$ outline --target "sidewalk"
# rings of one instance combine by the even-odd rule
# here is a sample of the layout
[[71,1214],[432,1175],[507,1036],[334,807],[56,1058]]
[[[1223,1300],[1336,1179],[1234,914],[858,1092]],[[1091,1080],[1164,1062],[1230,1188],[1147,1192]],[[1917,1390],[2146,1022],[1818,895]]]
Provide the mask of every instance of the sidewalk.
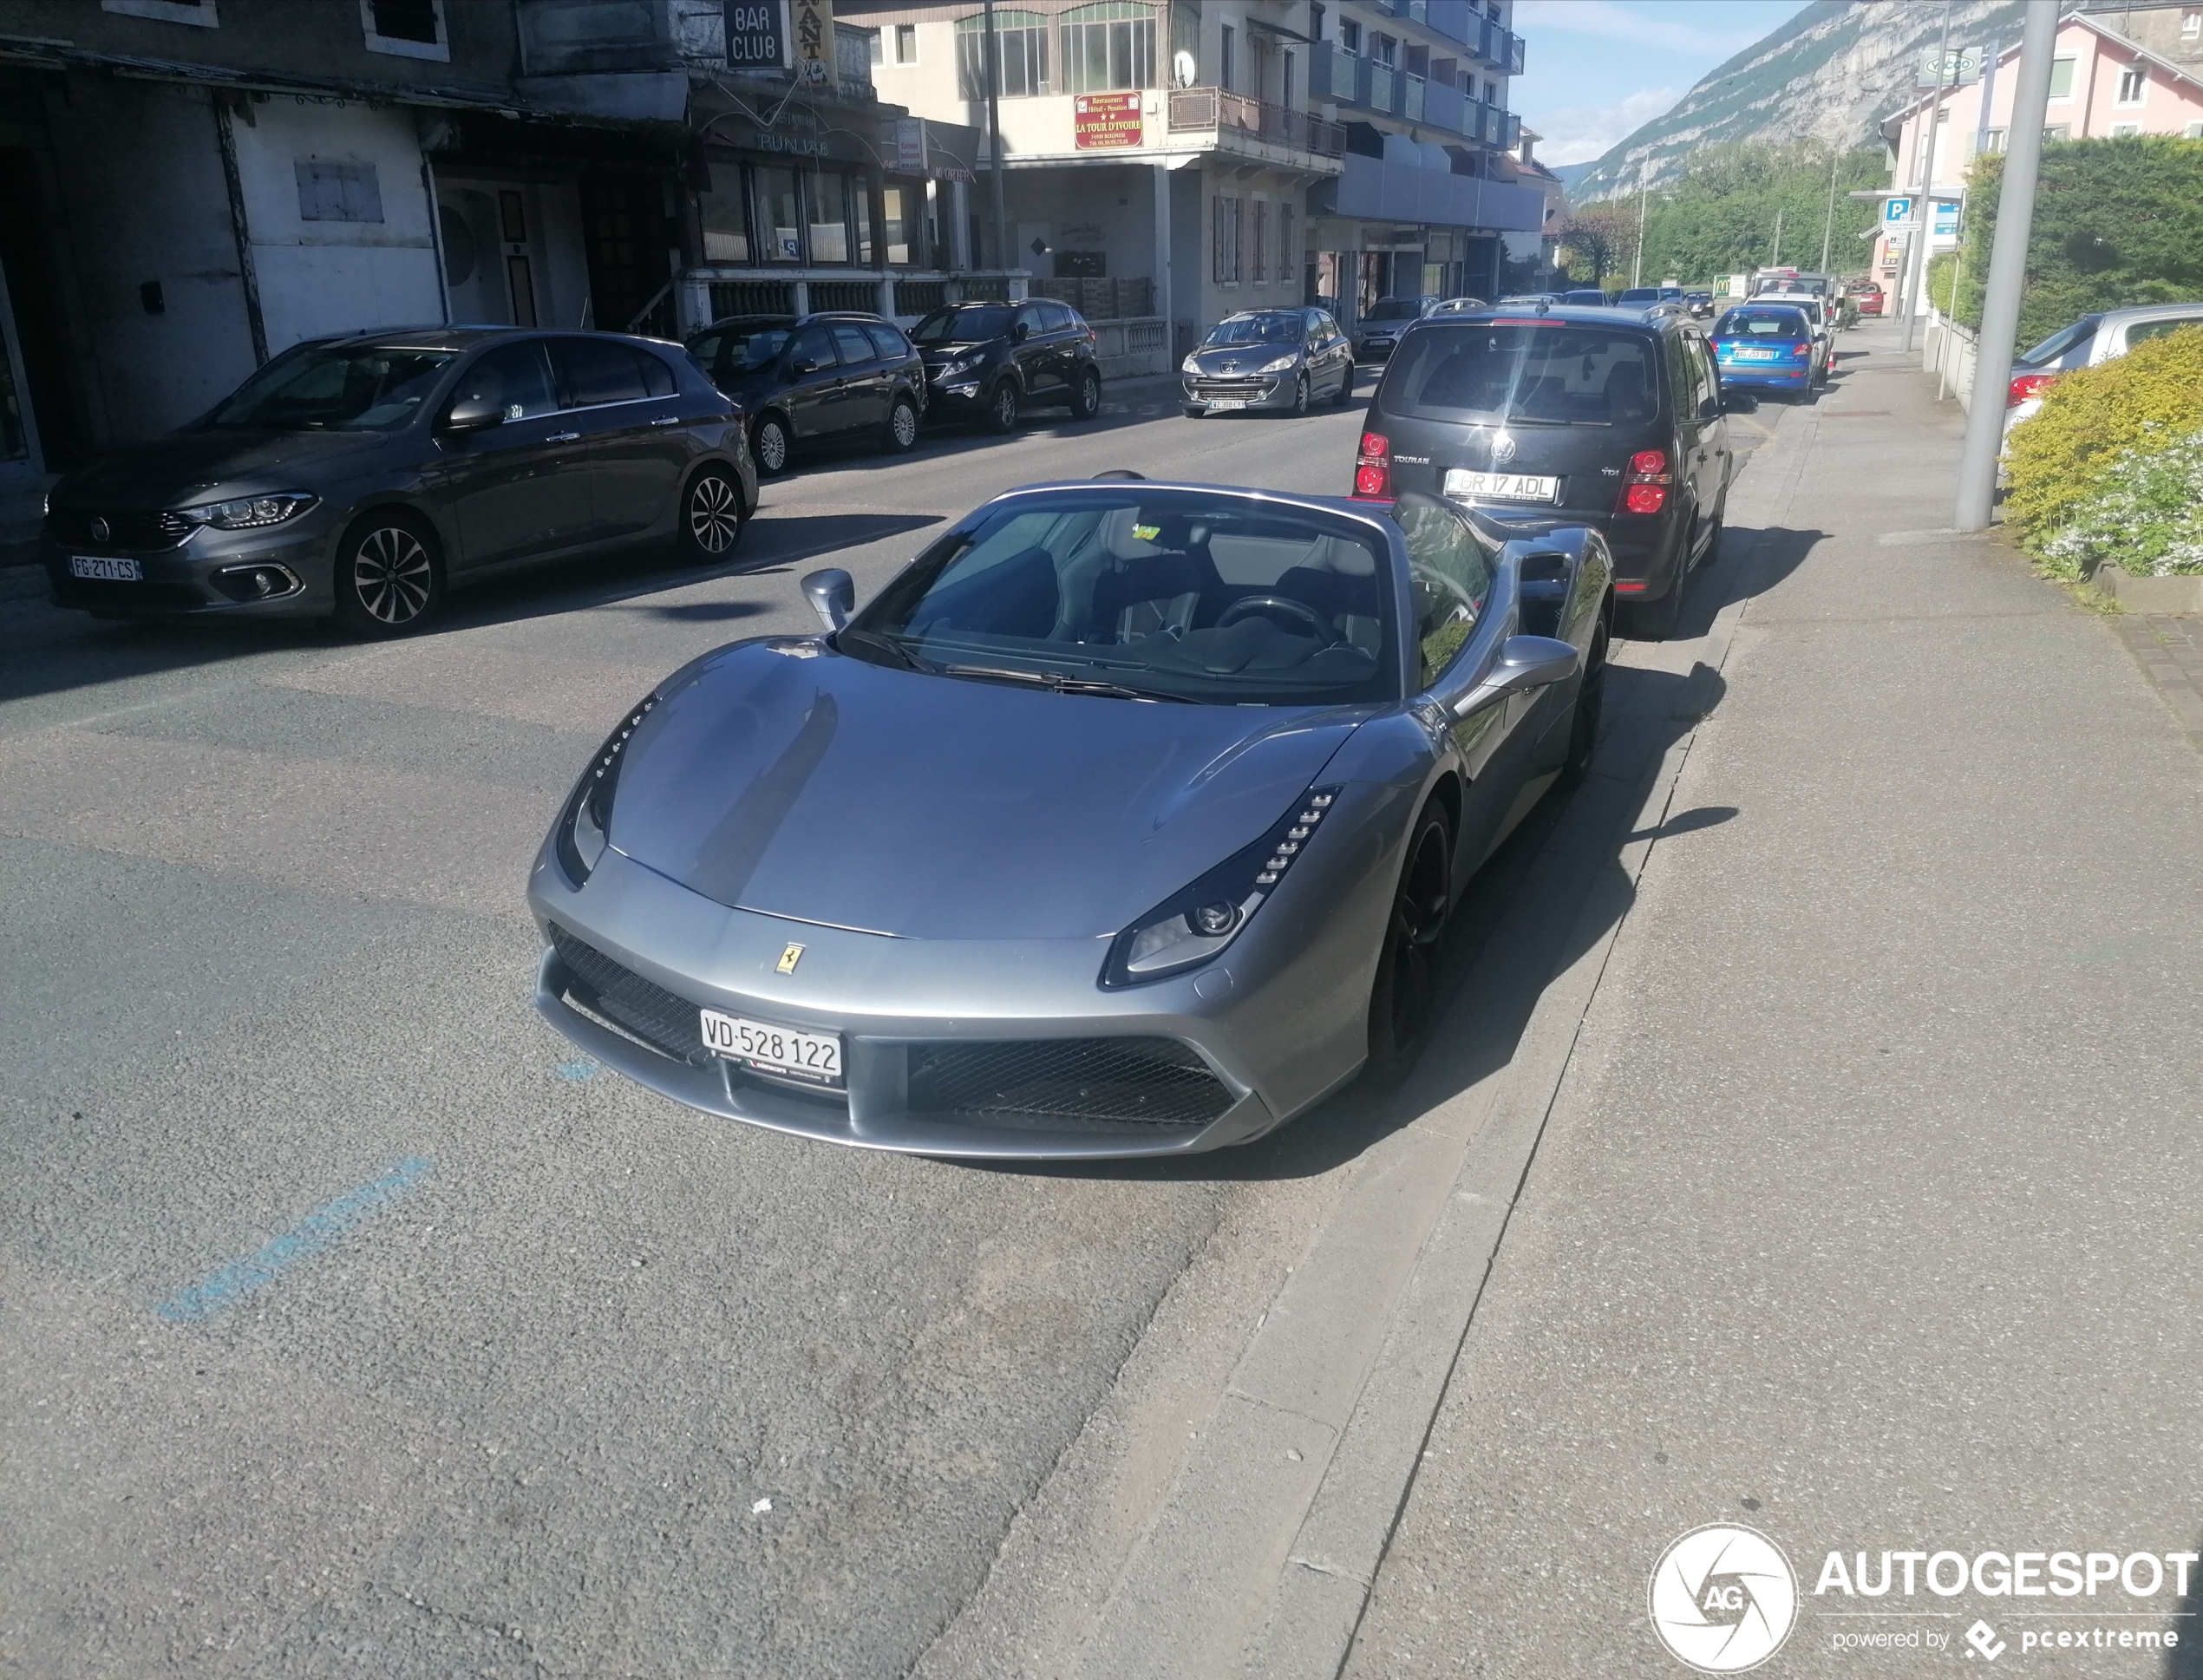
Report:
[[[1759,533],[1716,709],[1698,731],[1670,804],[1703,825],[1664,838],[1644,870],[1393,1526],[1342,1670],[1351,1676],[1683,1676],[1650,1625],[1647,1578],[1669,1542],[1703,1523],[1746,1522],[1778,1543],[1800,1576],[1797,1623],[1767,1675],[1904,1672],[1923,1649],[1836,1650],[1840,1635],[1964,1638],[1977,1619],[2015,1657],[2042,1631],[2175,1631],[2203,1648],[2203,1590],[2018,1600],[1970,1584],[1953,1597],[1814,1593],[1827,1553],[2063,1551],[2203,1551],[2203,758],[2123,649],[2119,628],[2036,579],[1998,539],[1947,533],[1962,421],[1873,329],[1847,335],[1846,375],[1817,407],[1783,415],[1781,456],[1758,462],[1730,529]],[[2192,1676],[2195,1654],[2115,1647],[2063,1672]]]

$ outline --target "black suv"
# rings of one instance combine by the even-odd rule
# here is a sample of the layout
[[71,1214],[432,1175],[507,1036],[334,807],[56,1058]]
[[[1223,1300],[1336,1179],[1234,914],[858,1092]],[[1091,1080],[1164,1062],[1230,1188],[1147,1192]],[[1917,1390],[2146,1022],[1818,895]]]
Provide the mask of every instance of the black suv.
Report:
[[1101,410],[1102,384],[1095,333],[1076,311],[1052,300],[1035,299],[1018,303],[964,303],[942,306],[920,319],[912,334],[924,360],[932,409],[937,415],[977,417],[988,430],[1004,434],[1016,427],[1023,404],[1064,404],[1075,420],[1093,419]]
[[1629,635],[1655,639],[1672,631],[1688,572],[1716,552],[1733,465],[1718,373],[1702,332],[1685,318],[1668,313],[1550,306],[1529,311],[1497,309],[1427,317],[1404,334],[1369,407],[1351,492],[1356,499],[1386,500],[1409,490],[1438,495],[1508,524],[1591,526],[1605,534],[1615,558],[1616,592]]
[[898,328],[878,315],[836,311],[805,315],[754,315],[724,317],[690,336],[686,347],[713,382],[747,416],[752,454],[760,472],[769,474],[784,471],[794,445],[814,441],[876,439],[879,447],[899,454],[914,447],[927,400],[923,366],[916,350]]

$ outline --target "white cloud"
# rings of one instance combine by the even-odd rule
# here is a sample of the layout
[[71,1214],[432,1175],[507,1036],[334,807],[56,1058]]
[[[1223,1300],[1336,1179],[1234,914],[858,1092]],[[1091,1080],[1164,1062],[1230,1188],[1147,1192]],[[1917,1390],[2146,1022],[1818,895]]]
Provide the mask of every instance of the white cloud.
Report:
[[1512,27],[1526,36],[1556,34],[1591,36],[1606,42],[1619,41],[1709,57],[1714,62],[1727,58],[1760,38],[1760,29],[1708,29],[1670,18],[1658,17],[1612,0],[1516,0]]
[[1541,136],[1534,155],[1550,167],[1595,160],[1638,127],[1672,108],[1683,95],[1674,88],[1659,88],[1632,94],[1612,104],[1572,106],[1539,114],[1524,114],[1525,124]]

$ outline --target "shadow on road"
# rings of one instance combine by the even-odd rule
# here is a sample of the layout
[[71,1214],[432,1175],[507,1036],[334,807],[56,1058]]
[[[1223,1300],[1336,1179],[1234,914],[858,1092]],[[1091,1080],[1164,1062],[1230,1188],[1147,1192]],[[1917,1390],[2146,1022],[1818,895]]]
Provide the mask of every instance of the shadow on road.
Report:
[[[491,624],[513,623],[660,595],[722,578],[773,573],[808,559],[938,525],[938,515],[819,513],[752,522],[735,553],[721,565],[694,565],[670,543],[640,545],[582,559],[552,562],[468,587],[451,596],[445,617],[421,634],[424,639]],[[362,645],[324,620],[136,623],[101,620],[27,602],[8,604],[0,637],[0,702],[207,666],[286,650],[338,650]],[[641,608],[677,623],[742,618],[768,610],[755,602],[677,603]]]

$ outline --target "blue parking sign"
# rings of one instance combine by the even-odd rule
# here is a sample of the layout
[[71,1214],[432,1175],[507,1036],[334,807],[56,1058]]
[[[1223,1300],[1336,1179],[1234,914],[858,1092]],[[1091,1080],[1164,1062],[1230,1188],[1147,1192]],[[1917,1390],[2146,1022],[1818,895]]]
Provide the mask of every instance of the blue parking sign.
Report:
[[1908,197],[1893,197],[1885,201],[1884,219],[1886,223],[1899,223],[1910,219],[1912,209],[1912,200]]

